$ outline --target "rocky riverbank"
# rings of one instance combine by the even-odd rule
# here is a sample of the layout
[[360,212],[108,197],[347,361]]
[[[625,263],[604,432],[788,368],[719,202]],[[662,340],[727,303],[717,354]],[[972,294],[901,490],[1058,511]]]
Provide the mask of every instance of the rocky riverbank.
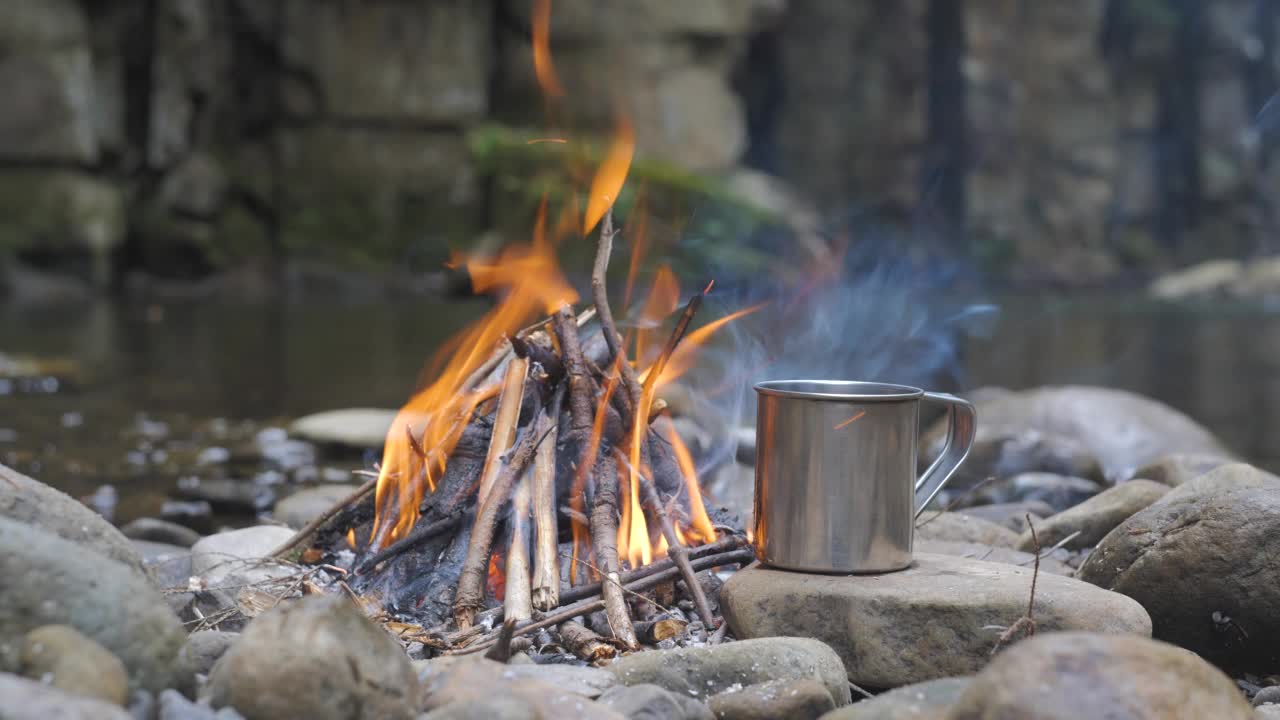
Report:
[[[258,526],[211,532],[152,517],[115,528],[82,502],[0,465],[0,578],[0,692],[0,718],[461,718],[478,717],[962,719],[1007,717],[1274,718],[1280,693],[1280,565],[1280,478],[1240,461],[1193,420],[1146,398],[1100,388],[1064,387],[973,393],[982,422],[972,461],[943,505],[919,520],[916,564],[906,571],[876,576],[812,576],[752,567],[731,575],[718,597],[730,625],[728,642],[644,651],[592,666],[535,641],[504,663],[469,655],[430,657],[432,651],[371,615],[337,587],[322,587],[306,568],[267,559],[295,528],[327,507],[350,486],[315,486],[264,506]],[[315,419],[293,429],[325,444],[340,440]],[[927,434],[922,460],[935,452]]]

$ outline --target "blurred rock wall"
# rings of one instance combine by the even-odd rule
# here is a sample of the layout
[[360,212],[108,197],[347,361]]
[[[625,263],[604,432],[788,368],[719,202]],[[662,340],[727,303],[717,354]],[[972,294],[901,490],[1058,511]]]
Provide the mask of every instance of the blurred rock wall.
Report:
[[[314,262],[349,268],[434,267],[451,246],[469,246],[485,226],[490,189],[466,142],[467,131],[486,121],[545,127],[547,106],[532,74],[529,1],[503,0],[0,0],[0,88],[7,100],[0,118],[0,250],[106,282],[131,268],[186,278],[245,263]],[[1275,227],[1264,189],[1275,187],[1266,137],[1252,130],[1255,112],[1275,88],[1274,12],[1264,0],[1082,0],[1073,3],[964,0],[964,105],[953,121],[966,129],[954,156],[963,158],[965,252],[1011,277],[1077,283],[1211,252],[1252,252]],[[568,93],[552,120],[559,129],[606,131],[616,107],[633,117],[640,153],[704,173],[726,175],[746,163],[778,175],[833,218],[873,211],[905,225],[932,214],[937,170],[924,162],[940,131],[926,122],[926,105],[939,73],[926,20],[930,0],[697,0],[554,0],[552,20],[553,61]]]

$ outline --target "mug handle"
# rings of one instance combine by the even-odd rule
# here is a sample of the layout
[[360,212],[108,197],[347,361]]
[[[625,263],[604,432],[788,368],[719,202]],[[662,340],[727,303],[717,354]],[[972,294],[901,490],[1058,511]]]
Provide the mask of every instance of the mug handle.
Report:
[[925,499],[919,504],[914,516],[918,518],[934,497],[948,482],[969,453],[974,441],[976,432],[976,413],[973,405],[967,400],[945,393],[925,392],[925,400],[947,404],[948,432],[940,454],[919,478],[915,485],[916,496],[920,498],[922,491]]

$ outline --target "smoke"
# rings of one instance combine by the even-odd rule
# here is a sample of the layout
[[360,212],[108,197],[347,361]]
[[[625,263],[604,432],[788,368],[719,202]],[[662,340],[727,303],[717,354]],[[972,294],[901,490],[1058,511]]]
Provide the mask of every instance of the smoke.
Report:
[[[967,339],[990,336],[1000,315],[997,306],[983,299],[977,274],[967,262],[943,251],[922,251],[922,243],[879,228],[846,229],[847,246],[834,252],[829,260],[805,267],[800,261],[782,260],[773,270],[717,285],[707,302],[707,319],[762,302],[759,312],[728,325],[719,340],[703,352],[685,384],[696,390],[687,401],[696,419],[713,414],[725,422],[712,445],[701,454],[699,468],[714,467],[733,457],[739,437],[733,426],[753,426],[755,408],[754,384],[765,380],[796,379],[862,380],[903,384],[930,390],[957,391],[968,388],[963,353]],[[792,262],[799,272],[782,272],[782,265]]]

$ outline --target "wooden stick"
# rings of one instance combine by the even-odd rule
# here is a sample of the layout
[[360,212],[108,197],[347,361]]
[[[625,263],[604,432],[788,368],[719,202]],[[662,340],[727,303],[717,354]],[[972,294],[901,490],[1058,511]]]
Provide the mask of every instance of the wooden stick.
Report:
[[679,618],[667,616],[645,621],[639,621],[634,624],[634,628],[638,637],[648,644],[656,644],[665,639],[673,638],[682,634],[689,623]]
[[288,540],[272,552],[270,558],[283,559],[302,544],[308,541],[340,513],[347,508],[359,502],[376,488],[377,478],[372,478],[320,515],[309,522]]
[[[533,478],[533,468],[529,467],[523,472],[513,495],[509,525],[511,530],[511,541],[506,560],[506,578],[504,600],[505,615],[506,619],[525,620],[532,616],[532,607],[530,577],[529,546],[530,533],[529,520]],[[539,445],[539,450],[546,445],[545,441]],[[535,451],[535,464],[539,452]]]
[[488,496],[501,470],[500,458],[511,446],[516,434],[523,398],[525,381],[527,377],[528,359],[514,358],[508,363],[502,390],[494,416],[489,448],[481,478],[478,494],[478,503],[482,504]]
[[603,602],[614,637],[628,649],[635,649],[638,645],[632,626],[628,607],[619,580],[620,564],[616,545],[618,502],[618,486],[617,465],[608,453],[601,453],[595,467],[596,488],[594,502],[590,515],[590,527],[595,553],[596,562],[603,572]]
[[613,211],[611,206],[605,213],[602,220],[592,274],[593,300],[600,320],[602,331],[610,352],[610,361],[621,356],[625,360],[620,363],[623,385],[626,390],[626,395],[633,407],[638,406],[640,399],[640,387],[633,367],[625,359],[625,353],[622,344],[622,337],[619,333],[609,303],[607,288],[607,270],[612,249],[612,243],[615,233],[613,225]]
[[[517,627],[513,633],[517,636],[522,635],[592,613],[605,607],[604,597],[593,597],[561,608],[539,620]],[[713,567],[746,564],[755,560],[754,551],[749,548],[744,548],[699,558],[694,564],[699,570]],[[627,590],[639,593],[675,579],[679,576],[679,570],[669,566],[666,570],[648,575],[626,585]],[[496,634],[490,634],[466,647],[451,652],[450,654],[468,654],[487,649],[497,640]]]
[[539,446],[534,459],[533,482],[534,552],[535,563],[531,601],[533,606],[542,611],[551,610],[559,604],[560,578],[560,567],[558,551],[558,522],[555,510],[556,490],[556,455],[558,424],[554,422],[547,437]]
[[558,629],[565,648],[581,659],[591,662],[595,662],[615,657],[617,653],[617,649],[604,640],[601,636],[577,622],[567,621],[561,624]]
[[658,521],[662,534],[668,545],[668,554],[679,569],[693,598],[700,617],[707,628],[715,628],[715,619],[710,609],[709,603],[692,567],[688,555],[688,549],[680,541],[664,505],[651,479],[646,477],[637,468],[642,503],[648,506],[650,511]]
[[[546,434],[549,423],[554,423],[553,415],[537,413],[535,422],[531,423],[509,459],[504,462],[488,496],[478,500],[476,516],[456,590],[454,601],[454,617],[459,628],[465,629],[471,626],[475,611],[482,607],[484,582],[488,565],[490,551],[501,509],[506,503],[517,478],[531,461],[539,441]],[[558,411],[559,399],[554,402]]]
[[564,368],[562,361],[554,352],[540,343],[533,342],[513,336],[510,341],[517,358],[529,360],[542,366],[552,384],[556,383],[563,376]]
[[577,436],[590,432],[593,415],[591,395],[591,384],[583,359],[581,346],[576,327],[572,323],[572,309],[566,304],[553,316],[553,327],[560,344],[562,358],[569,381],[569,406],[571,421],[570,425],[577,442],[582,442],[586,438]]
[[505,663],[509,661],[511,656],[511,646],[517,622],[513,619],[505,621],[500,631],[498,638],[489,652],[485,654],[486,659],[493,660],[497,662]]
[[370,571],[379,564],[399,555],[441,534],[457,527],[467,515],[459,506],[456,512],[432,523],[415,527],[408,535],[362,561],[354,570],[355,574],[362,575]]

